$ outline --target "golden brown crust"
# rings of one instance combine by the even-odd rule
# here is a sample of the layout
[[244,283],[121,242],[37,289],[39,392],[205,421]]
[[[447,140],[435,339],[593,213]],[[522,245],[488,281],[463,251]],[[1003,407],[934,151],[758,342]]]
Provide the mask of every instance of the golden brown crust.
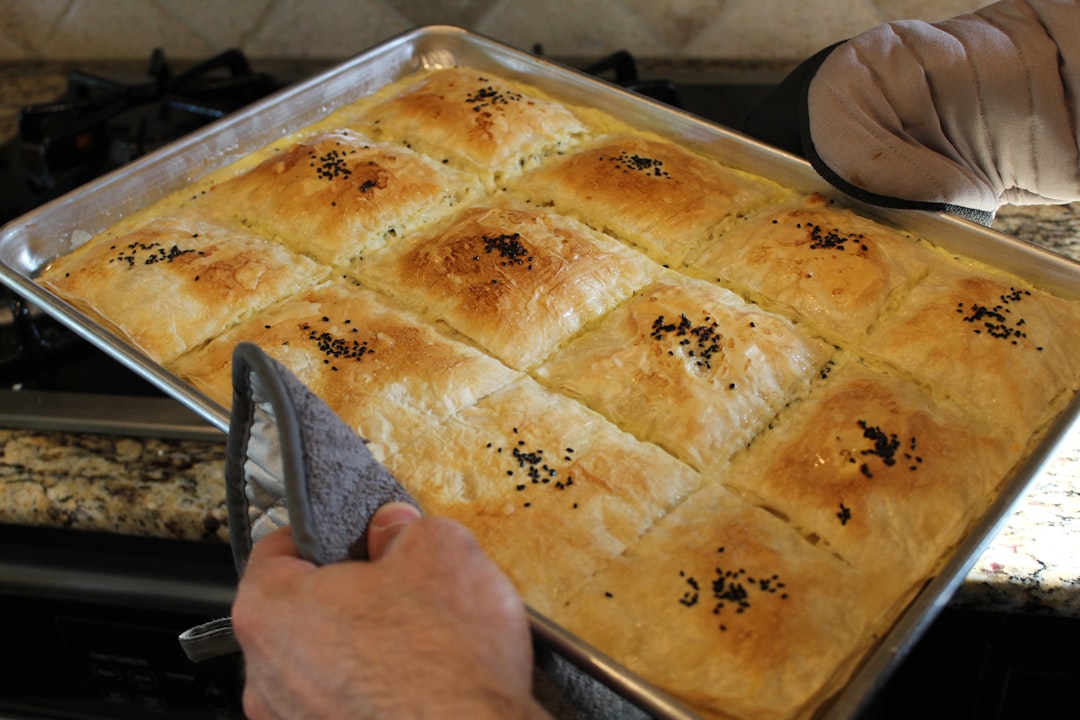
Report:
[[1012,277],[982,271],[964,263],[951,261],[942,254],[932,273],[914,288],[893,317],[883,321],[865,344],[865,351],[926,382],[938,393],[976,411],[995,424],[1008,428],[1025,439],[1058,413],[1080,386],[1080,355],[1075,338],[1080,337],[1080,302],[1067,301],[1031,288]]
[[690,252],[704,243],[710,234],[734,221],[739,215],[755,209],[784,193],[780,188],[764,180],[730,169],[673,143],[634,134],[614,135],[524,176],[511,187],[514,193],[537,205],[551,203],[554,208],[639,247],[659,263],[678,267]]
[[730,230],[714,240],[690,266],[698,274],[750,292],[755,297],[796,317],[833,342],[856,343],[887,308],[895,294],[910,287],[925,271],[929,258],[923,256],[913,238],[832,203],[821,195],[815,194],[775,209],[770,209],[733,225]]
[[572,589],[588,578],[600,563],[622,552],[655,520],[699,484],[698,474],[652,445],[643,444],[570,399],[547,391],[528,379],[519,380],[467,409],[386,460],[393,473],[430,513],[456,518],[472,530],[484,548],[512,578],[531,607],[549,614]]
[[901,377],[876,373],[852,362],[835,371],[806,401],[782,414],[776,427],[756,441],[725,477],[749,498],[784,516],[805,534],[820,538],[824,546],[897,597],[936,571],[945,549],[953,546],[985,511],[996,487],[1024,450],[1024,439],[971,417]]
[[435,424],[512,380],[516,374],[500,363],[470,347],[441,335],[429,324],[393,306],[375,293],[342,280],[314,289],[259,314],[198,351],[182,358],[170,368],[226,408],[231,402],[230,364],[233,347],[241,341],[254,342],[294,373],[359,434],[369,440],[374,454],[379,458],[421,433],[428,432]]
[[781,408],[801,394],[833,349],[807,336],[789,321],[746,302],[723,288],[672,273],[653,283],[539,368],[537,377],[594,408],[639,438],[654,442],[697,469],[713,468],[751,440]]
[[70,254],[54,261],[37,280],[122,333],[130,342],[159,364],[171,359],[215,335],[257,309],[296,292],[326,276],[329,269],[256,236],[181,214],[173,217],[154,220],[118,237],[104,232]]
[[562,623],[571,631],[709,717],[769,719],[793,717],[823,692],[832,689],[847,660],[868,643],[872,627],[888,601],[835,556],[811,545],[780,520],[735,498],[718,484],[706,485],[658,523],[622,556],[611,559],[561,610]]
[[448,224],[431,234],[372,255],[356,265],[360,278],[440,318],[515,368],[526,368],[538,362],[589,321],[609,309],[660,271],[659,267],[615,241],[594,232],[583,225],[541,209],[512,205],[484,205],[463,210]]
[[276,152],[256,166],[213,187],[198,201],[207,211],[236,218],[257,231],[328,264],[342,264],[368,249],[380,246],[398,236],[423,227],[449,214],[455,206],[477,195],[479,186],[472,177],[445,167],[402,146],[374,142],[356,133],[343,130],[321,133],[296,142]]
[[372,137],[403,143],[457,167],[478,173],[490,184],[500,182],[521,172],[523,168],[539,162],[546,156],[573,147],[586,132],[586,127],[567,107],[539,96],[535,90],[491,74],[464,67],[438,69],[424,76],[384,102],[362,112],[356,120]]

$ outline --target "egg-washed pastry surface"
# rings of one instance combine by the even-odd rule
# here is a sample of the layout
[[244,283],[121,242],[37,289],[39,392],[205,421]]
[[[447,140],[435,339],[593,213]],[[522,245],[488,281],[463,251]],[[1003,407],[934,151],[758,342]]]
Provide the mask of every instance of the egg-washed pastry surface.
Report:
[[489,186],[502,182],[539,163],[546,157],[574,146],[589,132],[586,125],[565,105],[545,99],[535,90],[492,74],[461,67],[435,69],[382,102],[353,114],[348,108],[342,114],[343,121],[355,124],[373,137],[408,145],[448,164],[475,173]]
[[808,716],[816,701],[835,688],[855,654],[870,643],[891,600],[836,556],[807,542],[787,524],[767,512],[742,502],[720,485],[708,484],[655,524],[642,539],[621,556],[611,559],[573,596],[559,614],[565,626],[602,651],[686,702],[707,718],[768,720]]
[[465,210],[430,235],[401,241],[381,253],[374,253],[355,265],[359,278],[443,320],[516,369],[527,368],[538,362],[585,324],[611,308],[662,270],[638,253],[572,219],[554,214],[546,209],[511,204],[478,205]]
[[702,481],[697,473],[654,446],[640,442],[573,400],[546,390],[527,377],[501,389],[454,416],[385,461],[395,476],[429,513],[455,518],[471,529],[486,552],[504,568],[533,609],[559,617],[557,609],[569,592],[586,580],[601,563],[624,552],[659,517],[673,507]]
[[821,545],[898,598],[935,572],[943,550],[955,544],[987,508],[997,486],[1024,450],[1026,438],[1017,438],[1007,430],[974,417],[901,376],[875,372],[856,362],[848,362],[829,374],[805,400],[784,411],[770,432],[763,434],[724,474],[724,482],[740,490],[746,498],[784,517],[802,534],[820,539]]
[[741,718],[808,717],[832,696],[985,508],[1011,469],[1080,387],[1080,301],[1061,299],[829,201],[728,166],[724,160],[484,70],[422,69],[261,148],[130,217],[42,271],[40,282],[225,409],[231,403],[231,352],[241,340],[256,343],[291,370],[363,437],[427,511],[466,523],[534,607],[707,716]]
[[858,215],[817,193],[777,207],[771,207],[737,223],[705,247],[701,255],[691,263],[692,272],[747,292],[754,298],[798,318],[832,341],[851,344],[859,340],[899,293],[911,286],[925,273],[929,259],[917,251],[913,238],[899,231]]
[[1080,387],[1080,305],[1034,289],[1014,276],[984,270],[966,262],[950,260],[941,252],[933,271],[911,291],[895,314],[883,321],[865,343],[865,352],[883,359],[929,384],[934,390],[1026,439],[1059,412]]
[[324,400],[371,445],[372,452],[378,459],[420,434],[430,431],[435,424],[513,380],[517,374],[496,360],[441,333],[380,295],[340,279],[285,301],[257,315],[198,350],[177,360],[169,368],[226,408],[231,404],[231,358],[234,347],[241,341],[254,342],[281,363]]
[[800,396],[834,348],[809,337],[789,321],[746,302],[728,290],[670,272],[610,314],[539,368],[536,376],[553,387],[579,399],[636,436],[655,443],[700,470],[725,462],[732,453],[747,444],[783,406]]
[[509,187],[513,193],[536,205],[551,204],[557,211],[575,216],[590,225],[637,246],[661,264],[677,266],[713,232],[727,226],[738,217],[786,194],[782,188],[761,178],[739,172],[673,143],[634,132],[604,138],[596,144],[580,149],[521,177]]
[[255,231],[330,265],[345,263],[370,247],[379,247],[399,235],[421,228],[449,214],[454,206],[479,195],[479,186],[474,177],[451,169],[399,145],[375,142],[347,129],[317,133],[272,152],[260,164],[214,186],[197,199],[207,212],[236,218]]
[[106,232],[92,238],[75,251],[52,262],[37,280],[117,331],[126,340],[160,364],[213,337],[251,313],[324,278],[330,269],[245,231],[208,222],[188,213],[152,220],[125,233]]

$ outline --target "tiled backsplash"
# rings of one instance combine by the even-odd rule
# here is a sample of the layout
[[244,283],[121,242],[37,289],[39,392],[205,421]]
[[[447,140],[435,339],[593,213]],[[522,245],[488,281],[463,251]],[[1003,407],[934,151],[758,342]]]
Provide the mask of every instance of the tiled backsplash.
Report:
[[641,58],[687,58],[713,60],[798,60],[833,42],[885,21],[903,18],[939,19],[966,12],[986,3],[977,0],[0,0],[0,60],[47,59],[138,59],[160,46],[169,57],[194,59],[237,46],[254,58],[329,59],[348,57],[396,33],[423,24],[452,24],[462,26],[524,49],[540,43],[547,54],[558,57],[596,57],[618,49],[629,49]]

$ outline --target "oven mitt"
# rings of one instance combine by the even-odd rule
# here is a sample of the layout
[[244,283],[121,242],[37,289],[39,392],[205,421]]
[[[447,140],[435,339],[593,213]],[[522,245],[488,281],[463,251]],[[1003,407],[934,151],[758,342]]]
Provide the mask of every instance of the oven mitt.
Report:
[[[233,403],[227,446],[225,478],[231,545],[237,570],[242,573],[254,543],[282,526],[291,525],[300,556],[317,564],[367,559],[367,525],[374,512],[386,502],[399,501],[417,505],[386,469],[371,455],[364,440],[286,369],[253,344],[241,343],[233,354]],[[534,694],[539,702],[558,720],[647,719],[645,712],[543,644],[535,644]],[[221,618],[183,632],[178,640],[191,661],[202,661],[239,651],[229,618]]]
[[822,177],[849,196],[880,206],[945,211],[988,225],[1002,204],[1065,203],[1080,199],[1080,4],[1047,0],[1007,0],[943,22],[900,21],[883,25],[818,52],[792,72],[778,88],[748,115],[744,130],[764,141],[805,157]]

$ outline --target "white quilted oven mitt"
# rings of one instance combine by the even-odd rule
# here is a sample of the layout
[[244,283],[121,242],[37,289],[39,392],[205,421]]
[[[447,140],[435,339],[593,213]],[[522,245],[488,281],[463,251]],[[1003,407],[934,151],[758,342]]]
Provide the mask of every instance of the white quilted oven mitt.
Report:
[[885,24],[823,50],[796,69],[775,92],[749,115],[744,129],[759,138],[807,158],[822,177],[847,194],[880,206],[948,211],[988,225],[1002,204],[1047,204],[1080,201],[1080,3],[1055,0],[1004,0],[971,13],[940,22],[902,21]]

